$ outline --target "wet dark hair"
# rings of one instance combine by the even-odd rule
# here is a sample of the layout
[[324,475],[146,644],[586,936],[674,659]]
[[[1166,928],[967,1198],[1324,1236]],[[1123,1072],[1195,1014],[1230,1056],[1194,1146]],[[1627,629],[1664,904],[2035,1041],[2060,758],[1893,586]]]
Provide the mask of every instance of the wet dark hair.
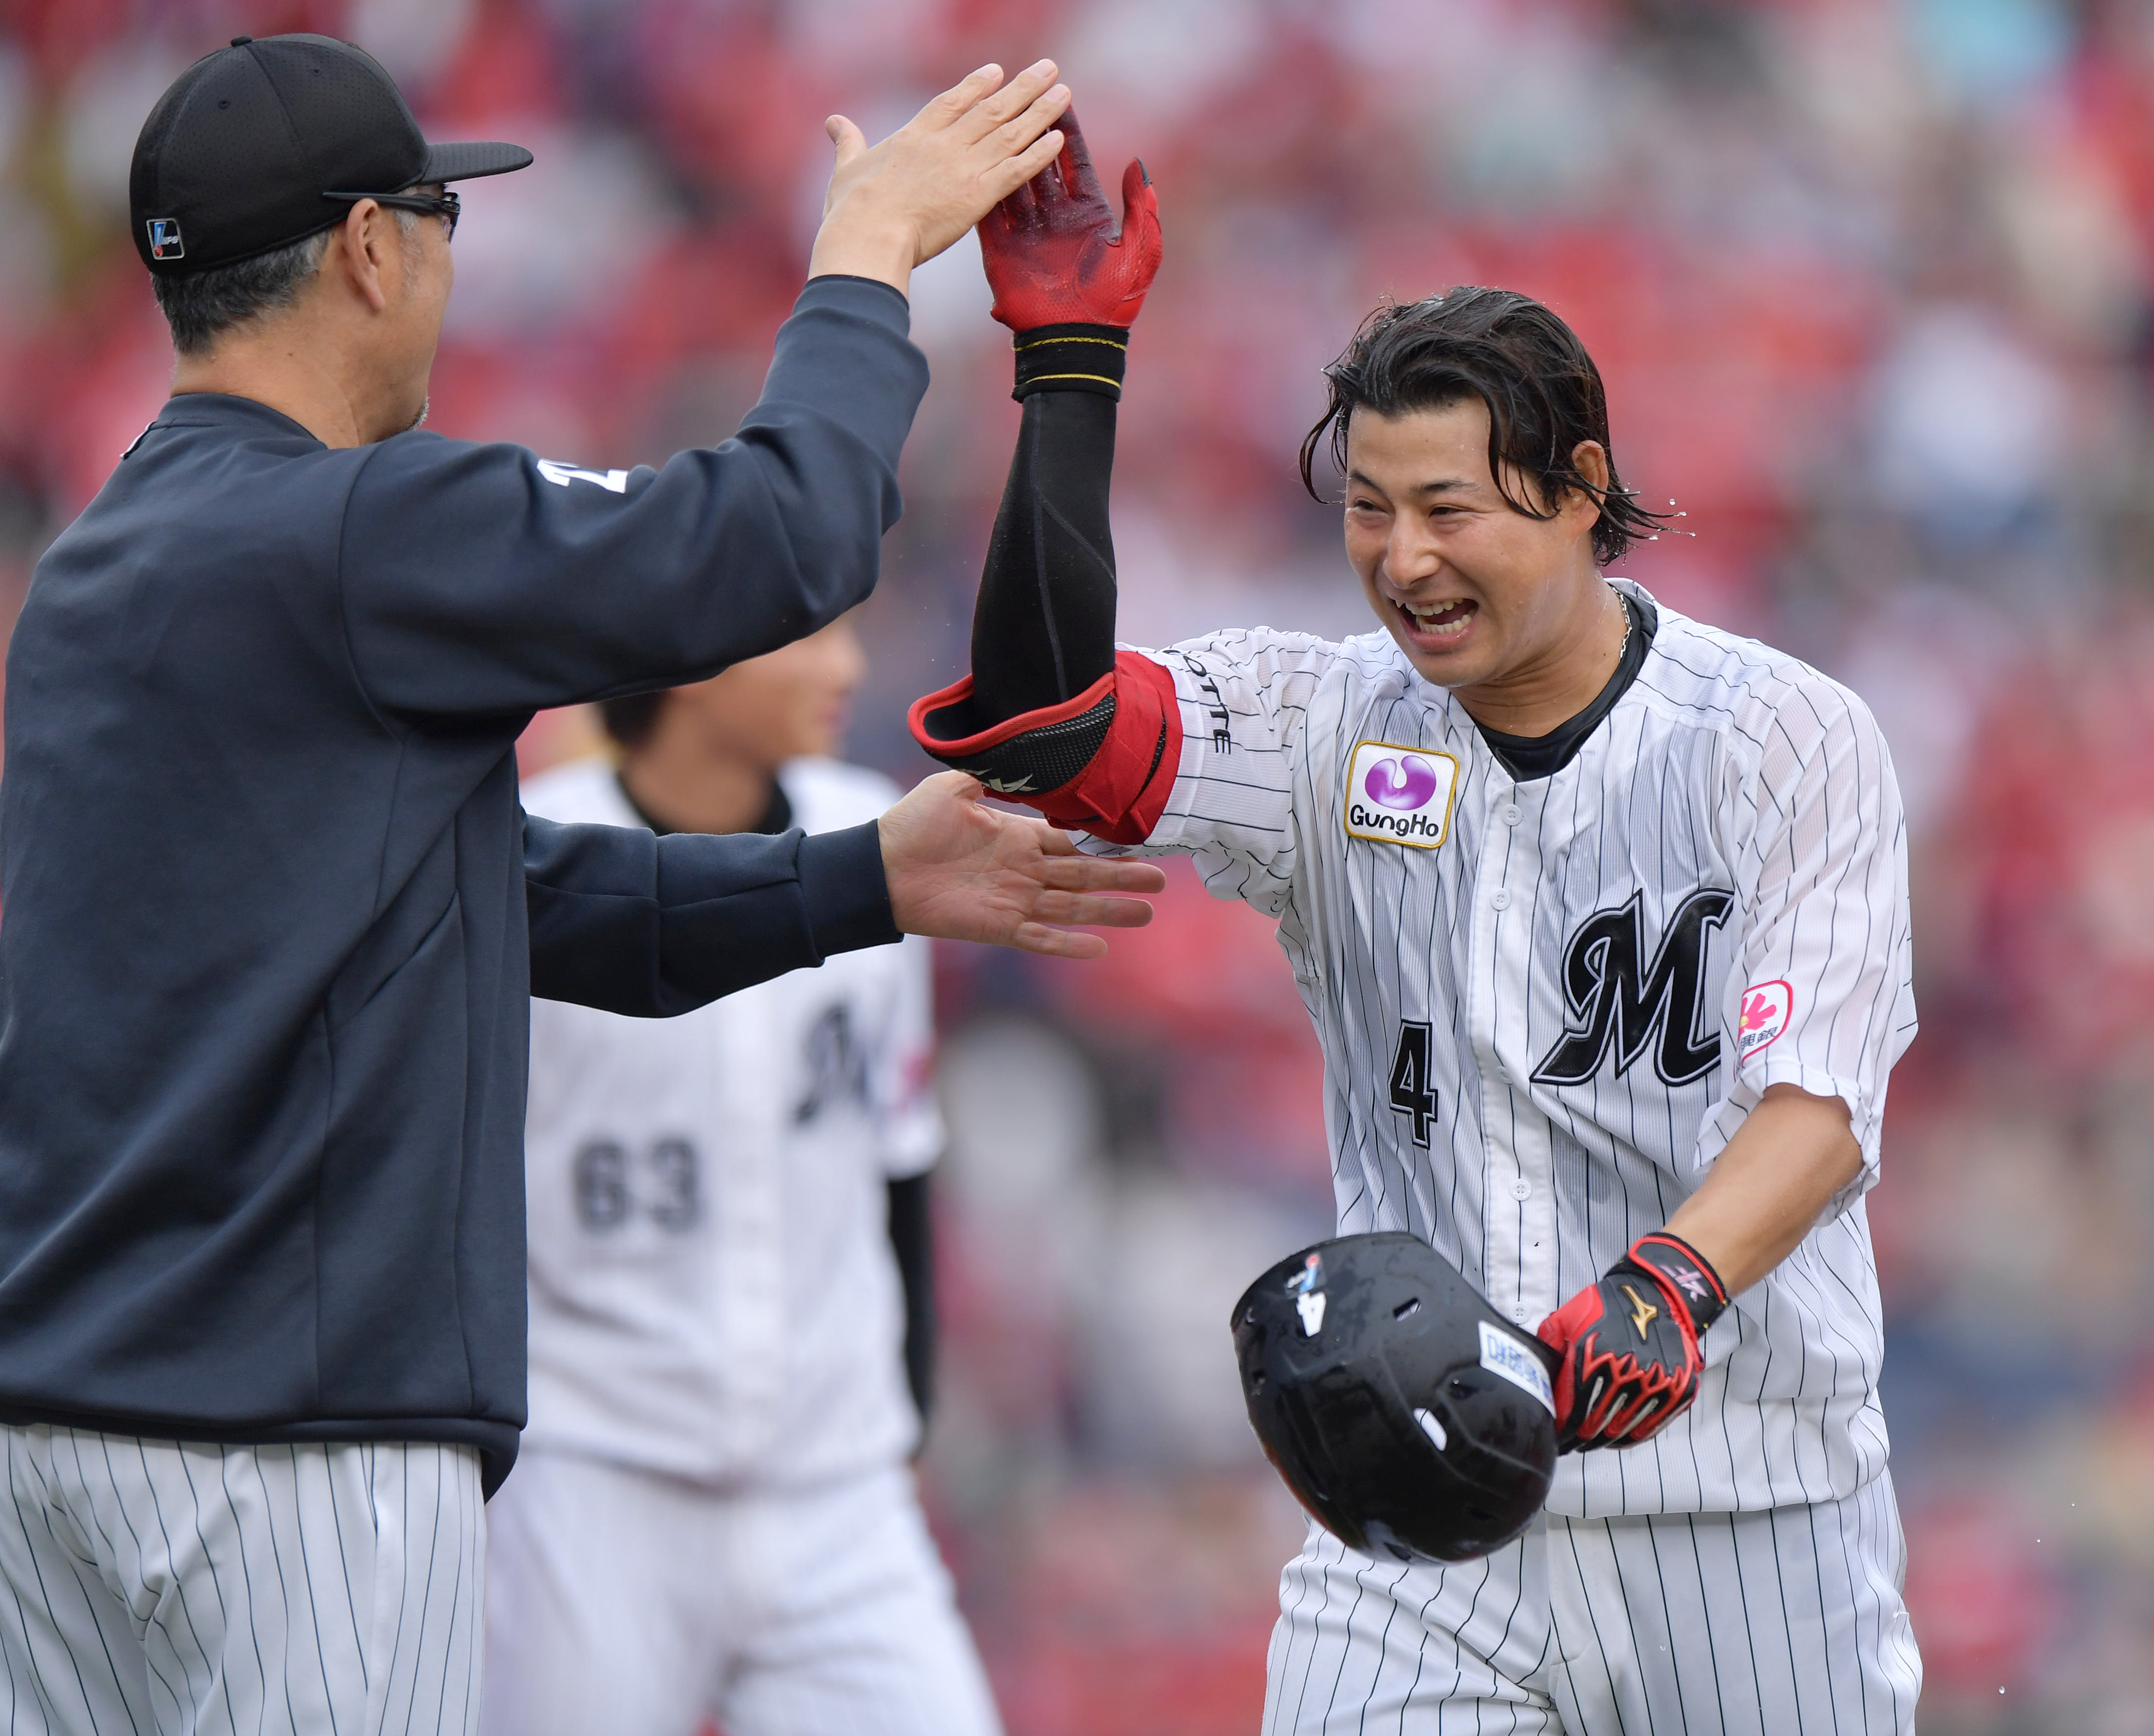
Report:
[[[1299,473],[1311,497],[1323,499],[1314,481],[1314,462],[1328,434],[1330,457],[1345,472],[1350,419],[1357,408],[1390,416],[1480,399],[1490,419],[1488,458],[1497,487],[1513,511],[1546,521],[1565,491],[1576,489],[1599,502],[1600,513],[1592,534],[1595,561],[1604,567],[1620,559],[1636,539],[1653,535],[1669,515],[1646,509],[1621,484],[1612,457],[1604,385],[1596,367],[1575,333],[1550,309],[1517,292],[1466,285],[1411,304],[1386,304],[1366,319],[1342,355],[1325,369],[1330,402],[1299,448]],[[1570,455],[1583,441],[1596,441],[1609,455],[1609,487],[1599,489],[1577,471]],[[1507,467],[1532,480],[1547,511],[1513,493],[1505,480]]]
[[600,717],[605,733],[622,748],[633,749],[643,744],[653,733],[669,689],[658,690],[601,701],[599,706]]

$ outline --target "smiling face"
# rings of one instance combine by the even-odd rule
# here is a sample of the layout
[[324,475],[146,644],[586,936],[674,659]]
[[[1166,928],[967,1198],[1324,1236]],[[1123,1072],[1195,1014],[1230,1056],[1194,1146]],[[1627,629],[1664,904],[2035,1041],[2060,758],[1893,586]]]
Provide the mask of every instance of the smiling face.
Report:
[[[1491,707],[1508,715],[1523,702],[1529,712],[1568,702],[1581,682],[1599,673],[1584,698],[1546,723],[1551,728],[1589,701],[1609,671],[1600,666],[1611,618],[1621,633],[1621,613],[1595,564],[1591,537],[1600,505],[1579,490],[1564,493],[1549,518],[1530,518],[1507,501],[1489,467],[1489,412],[1478,396],[1391,416],[1357,408],[1348,427],[1345,516],[1345,550],[1373,609],[1423,677],[1453,691],[1475,717]],[[1572,461],[1588,481],[1604,487],[1607,470],[1602,447],[1590,441],[1577,447]],[[1547,510],[1525,477],[1507,477],[1513,497]]]

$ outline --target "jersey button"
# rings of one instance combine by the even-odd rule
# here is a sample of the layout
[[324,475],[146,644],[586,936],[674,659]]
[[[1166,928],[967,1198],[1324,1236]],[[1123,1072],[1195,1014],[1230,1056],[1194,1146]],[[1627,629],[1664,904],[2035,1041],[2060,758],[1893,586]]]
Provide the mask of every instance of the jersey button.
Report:
[[1493,893],[1490,902],[1493,907],[1499,911],[1508,908],[1511,901],[1510,895],[1507,890],[1498,888]]
[[1523,1202],[1531,1197],[1532,1189],[1530,1183],[1523,1178],[1513,1182],[1511,1191],[1515,1200]]
[[1502,822],[1507,825],[1514,826],[1519,824],[1522,819],[1522,811],[1516,804],[1505,806],[1501,814]]

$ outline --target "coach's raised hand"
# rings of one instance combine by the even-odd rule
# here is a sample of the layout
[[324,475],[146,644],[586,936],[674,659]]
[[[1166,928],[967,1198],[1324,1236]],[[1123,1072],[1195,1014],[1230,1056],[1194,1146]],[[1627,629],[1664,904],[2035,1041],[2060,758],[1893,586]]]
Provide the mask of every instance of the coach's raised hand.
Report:
[[851,120],[834,115],[824,124],[838,153],[810,264],[810,276],[855,275],[886,282],[904,294],[911,269],[943,251],[1002,200],[1054,161],[1065,140],[1053,127],[1070,100],[1052,60],[1041,60],[1004,84],[1002,69],[991,63],[932,100],[906,125],[871,148]]
[[1164,873],[1151,863],[1083,856],[1064,833],[1037,819],[982,805],[983,785],[962,773],[945,772],[925,779],[880,819],[879,834],[891,906],[898,928],[908,933],[1006,945],[1049,956],[1091,959],[1105,954],[1105,941],[1059,924],[1134,928],[1151,921],[1151,906],[1133,895],[1164,890]]

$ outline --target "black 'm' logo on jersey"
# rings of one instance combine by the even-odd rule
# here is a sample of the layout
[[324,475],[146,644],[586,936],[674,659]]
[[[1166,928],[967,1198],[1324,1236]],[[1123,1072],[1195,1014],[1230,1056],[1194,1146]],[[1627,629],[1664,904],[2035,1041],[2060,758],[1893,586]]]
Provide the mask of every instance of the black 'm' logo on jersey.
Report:
[[795,1124],[810,1123],[828,1106],[845,1100],[865,1105],[869,1098],[868,1059],[865,1047],[859,1040],[847,1006],[842,1003],[830,1005],[820,1014],[808,1033],[804,1059],[809,1085],[793,1111]]
[[1567,1013],[1566,1030],[1532,1075],[1534,1082],[1560,1085],[1585,1085],[1600,1070],[1612,1042],[1618,1078],[1636,1061],[1659,1031],[1655,1072],[1671,1087],[1701,1079],[1718,1064],[1718,1032],[1701,1027],[1707,931],[1723,925],[1735,902],[1730,891],[1707,888],[1690,894],[1672,916],[1647,969],[1643,963],[1642,891],[1618,909],[1598,911],[1581,923],[1567,944],[1562,968]]

